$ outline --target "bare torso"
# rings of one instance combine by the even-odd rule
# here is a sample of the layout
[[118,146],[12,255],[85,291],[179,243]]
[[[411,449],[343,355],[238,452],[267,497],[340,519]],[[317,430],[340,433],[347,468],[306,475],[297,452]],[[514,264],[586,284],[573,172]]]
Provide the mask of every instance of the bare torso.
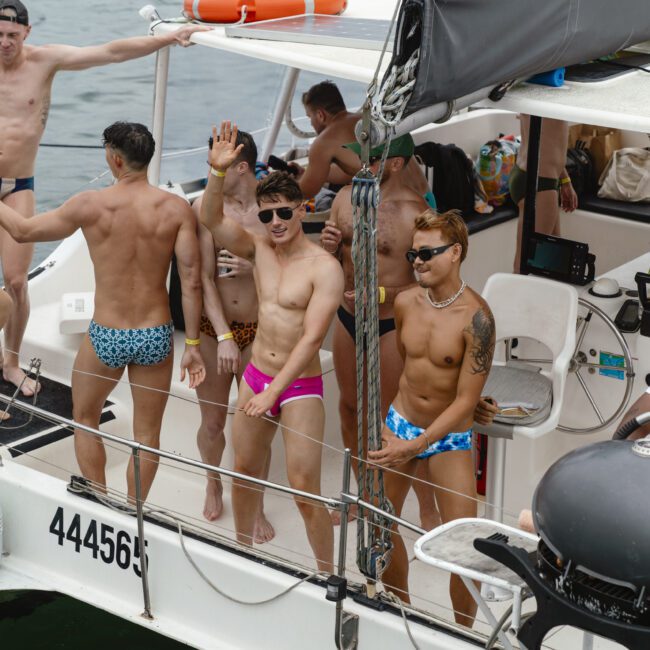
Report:
[[[467,328],[471,326],[472,319],[479,308],[489,309],[483,299],[468,287],[454,304],[442,309],[434,309],[425,298],[425,290],[420,287],[415,287],[402,294],[399,314],[400,330],[400,339],[405,355],[405,363],[399,386],[399,391],[393,403],[396,410],[414,425],[426,428],[454,401],[467,344]],[[463,425],[465,430],[472,426],[471,418]]]
[[87,210],[89,215],[82,227],[94,266],[96,287],[94,320],[102,325],[118,328],[141,328],[159,325],[171,321],[166,280],[179,229],[186,219],[194,220],[189,206],[181,199],[150,185],[144,181],[118,184],[98,192],[88,192]]
[[[406,251],[411,247],[415,217],[427,208],[423,199],[408,188],[395,184],[388,192],[382,187],[382,197],[377,216],[377,246],[378,284],[388,289],[405,288],[415,282],[412,265],[405,258]],[[341,259],[345,280],[345,291],[354,290],[354,269],[352,258],[353,224],[352,206],[350,202],[351,187],[341,189],[332,213],[332,220],[336,222],[342,233],[341,248]],[[393,293],[389,292],[387,301],[379,306],[379,317],[383,319],[393,317]],[[343,302],[342,307],[351,312],[350,306]]]
[[[225,316],[228,322],[236,321],[247,322],[257,321],[258,309],[258,302],[253,273],[241,273],[233,277],[220,277],[217,269],[215,275],[215,282],[222,304]],[[266,232],[257,215],[260,208],[255,204],[248,210],[242,210],[240,206],[231,202],[227,198],[224,202],[224,213],[236,221],[250,232],[265,237]],[[217,247],[214,253],[218,254],[221,248]]]
[[2,99],[0,106],[0,177],[17,178],[27,177],[33,175],[38,146],[44,130],[49,110],[52,83],[55,72],[54,59],[48,55],[49,47],[36,47],[24,45],[25,58],[20,64],[8,69],[0,68],[0,95]]
[[[569,130],[569,126],[566,121],[544,118],[542,122],[539,157],[539,167],[538,176],[550,178],[558,178],[562,175],[566,162],[566,150]],[[516,164],[523,170],[527,169],[527,152],[530,121],[530,116],[524,114],[520,115],[521,130],[521,145]]]
[[[274,376],[282,369],[296,344],[303,334],[303,324],[306,311],[312,297],[315,280],[324,274],[341,273],[336,259],[320,247],[306,239],[300,254],[288,260],[280,258],[273,244],[264,240],[257,241],[254,272],[259,305],[257,334],[253,345],[251,362],[264,373]],[[320,358],[318,352],[299,376],[306,377],[321,375]]]

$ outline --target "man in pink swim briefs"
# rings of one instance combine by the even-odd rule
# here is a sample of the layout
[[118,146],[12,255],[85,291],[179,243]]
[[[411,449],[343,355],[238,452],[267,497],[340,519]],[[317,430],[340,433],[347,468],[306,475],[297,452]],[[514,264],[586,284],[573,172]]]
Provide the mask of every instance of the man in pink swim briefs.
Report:
[[[305,215],[304,198],[299,185],[290,174],[276,172],[263,179],[256,188],[259,219],[266,228],[266,236],[246,230],[223,212],[225,172],[238,157],[241,147],[236,145],[237,127],[222,121],[220,135],[213,129],[214,143],[209,155],[211,170],[201,209],[200,219],[222,246],[232,253],[251,262],[258,295],[258,326],[250,360],[239,387],[238,407],[232,425],[236,472],[262,478],[266,459],[279,422],[282,426],[289,483],[293,488],[320,495],[322,444],[324,429],[323,387],[319,351],[343,294],[343,273],[337,260],[305,236],[302,229],[302,220]],[[310,502],[296,500],[319,570],[333,570],[333,525],[327,509]],[[238,542],[251,546],[262,493],[234,480],[232,498]]]

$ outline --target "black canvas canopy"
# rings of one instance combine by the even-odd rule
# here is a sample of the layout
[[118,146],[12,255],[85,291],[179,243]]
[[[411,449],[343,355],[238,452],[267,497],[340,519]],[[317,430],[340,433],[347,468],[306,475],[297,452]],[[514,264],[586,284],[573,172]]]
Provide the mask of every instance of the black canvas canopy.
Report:
[[423,108],[462,97],[487,87],[495,87],[507,81],[528,78],[534,74],[591,60],[650,39],[650,0],[403,0],[399,16],[393,57],[387,73],[395,66],[403,65],[419,46],[420,52],[414,88],[402,117],[407,116]]

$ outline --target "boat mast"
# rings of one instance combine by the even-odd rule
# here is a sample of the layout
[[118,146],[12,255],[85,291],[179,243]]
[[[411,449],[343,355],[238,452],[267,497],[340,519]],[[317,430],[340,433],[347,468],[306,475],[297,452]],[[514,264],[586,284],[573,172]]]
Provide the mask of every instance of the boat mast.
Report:
[[160,174],[163,146],[164,127],[170,52],[170,47],[167,46],[157,52],[156,59],[154,94],[152,125],[152,132],[155,143],[155,151],[148,170],[148,179],[151,184],[155,186],[159,185],[160,181]]

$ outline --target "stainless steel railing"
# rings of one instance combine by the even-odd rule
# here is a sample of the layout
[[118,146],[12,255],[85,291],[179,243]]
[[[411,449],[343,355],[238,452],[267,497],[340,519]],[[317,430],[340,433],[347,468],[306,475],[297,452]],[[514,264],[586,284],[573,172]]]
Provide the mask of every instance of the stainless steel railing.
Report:
[[[352,504],[381,515],[393,522],[419,534],[425,534],[425,530],[401,518],[386,512],[356,495],[350,493],[351,465],[351,453],[349,449],[344,450],[343,477],[340,499],[321,496],[236,472],[226,468],[211,465],[170,452],[152,447],[81,424],[28,403],[18,402],[7,396],[0,394],[0,403],[11,405],[19,409],[68,428],[77,429],[125,447],[129,448],[133,457],[136,492],[136,512],[138,532],[141,548],[145,548],[144,525],[144,512],[141,494],[140,469],[140,456],[143,451],[184,465],[212,472],[248,483],[321,504],[329,508],[339,510],[341,514],[341,523],[338,550],[337,575],[344,580],[347,555],[348,510]],[[141,570],[144,607],[143,617],[152,618],[147,569],[147,563],[143,560]],[[336,640],[338,645],[343,614],[342,605],[338,601],[336,611]]]

